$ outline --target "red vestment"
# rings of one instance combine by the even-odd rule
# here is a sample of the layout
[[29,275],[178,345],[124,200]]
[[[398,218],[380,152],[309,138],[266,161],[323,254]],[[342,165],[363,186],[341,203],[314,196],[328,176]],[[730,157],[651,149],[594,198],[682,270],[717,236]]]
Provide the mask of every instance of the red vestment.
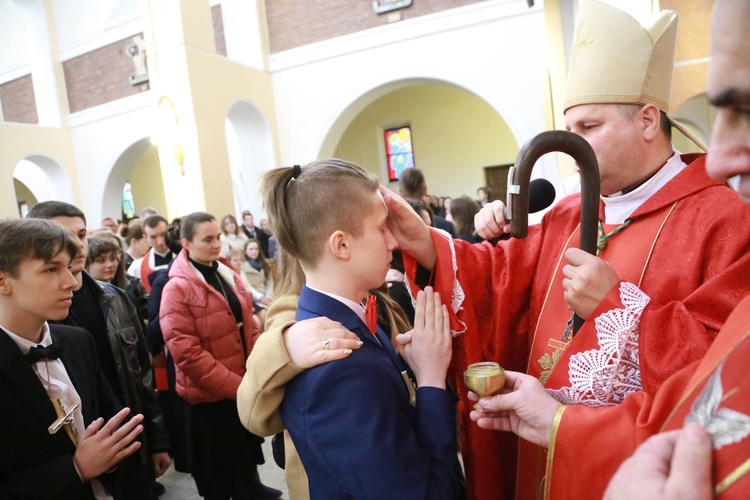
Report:
[[750,296],[731,314],[703,359],[688,366],[666,380],[653,397],[644,391],[632,394],[619,406],[594,409],[578,405],[564,407],[550,443],[547,470],[546,493],[552,498],[601,498],[611,477],[621,462],[633,453],[638,445],[653,434],[682,427],[690,411],[703,417],[693,419],[708,429],[714,443],[713,474],[716,497],[725,499],[746,498],[750,489],[750,397],[750,373],[746,367],[750,358]]
[[[546,376],[546,387],[576,402],[598,406],[618,405],[628,393],[641,390],[651,394],[671,375],[702,357],[730,312],[750,290],[750,209],[728,188],[708,178],[704,168],[705,157],[684,159],[693,162],[632,213],[632,224],[610,239],[600,257],[609,262],[624,282],[610,292],[568,345],[560,340],[570,313],[562,302],[561,267],[565,265],[564,250],[577,244],[580,215],[580,195],[568,196],[547,213],[540,225],[530,227],[528,238],[503,241],[493,248],[489,243],[473,245],[448,239],[433,230],[438,257],[433,273],[435,289],[444,297],[450,297],[451,329],[461,333],[454,343],[450,377],[462,400],[459,406],[464,461],[470,498],[479,499],[512,498],[515,492],[518,442],[514,435],[480,429],[469,418],[470,406],[461,374],[470,363],[487,360],[498,362],[506,369]],[[521,464],[518,497],[527,498],[541,494],[545,465],[542,449],[532,450]],[[625,351],[608,355],[609,380],[602,381],[602,366],[585,366],[589,361],[602,362],[602,332],[614,336],[624,334]],[[416,262],[405,253],[404,260],[407,277],[412,284],[416,275]],[[631,290],[642,291],[641,296],[628,296]],[[588,379],[591,390],[583,394]],[[597,327],[595,318],[603,318]]]

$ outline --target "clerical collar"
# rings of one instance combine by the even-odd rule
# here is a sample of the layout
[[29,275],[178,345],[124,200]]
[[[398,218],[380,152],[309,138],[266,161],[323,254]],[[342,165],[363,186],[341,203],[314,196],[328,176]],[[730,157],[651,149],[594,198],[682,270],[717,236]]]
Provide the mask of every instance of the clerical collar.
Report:
[[152,249],[153,253],[163,258],[168,257],[166,256],[171,256],[172,253],[171,250],[167,250],[167,252],[163,253],[158,252],[154,249]]
[[621,224],[640,206],[682,171],[687,166],[682,160],[679,152],[675,152],[667,161],[665,165],[641,184],[625,194],[614,194],[607,196],[602,196],[601,199],[605,206],[605,224]]
[[40,342],[33,342],[26,339],[17,334],[14,333],[2,325],[0,327],[18,346],[25,356],[31,348],[40,345],[47,347],[52,344],[52,340],[47,322],[44,322],[42,329],[42,334]]
[[665,163],[653,172],[649,174],[645,177],[640,179],[625,187],[619,191],[608,195],[603,195],[604,199],[605,198],[620,196],[627,194],[635,190],[645,184],[655,176],[668,164],[670,160],[676,156],[679,156],[679,153],[673,151],[673,154],[669,157]]
[[365,312],[363,305],[341,296],[332,293],[317,289],[309,285],[309,283],[306,283],[307,288],[328,296],[340,302],[348,307],[357,314],[357,315],[365,325],[367,324]]

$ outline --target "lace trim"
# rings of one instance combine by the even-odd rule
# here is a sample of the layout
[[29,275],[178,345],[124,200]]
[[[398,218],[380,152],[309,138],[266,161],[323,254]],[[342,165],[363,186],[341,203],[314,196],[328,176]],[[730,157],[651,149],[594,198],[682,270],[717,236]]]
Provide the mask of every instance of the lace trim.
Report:
[[602,407],[618,405],[629,394],[642,390],[642,383],[639,362],[639,324],[642,312],[651,299],[633,283],[622,282],[619,289],[621,301],[625,307],[608,311],[595,319],[595,325],[600,349],[581,352],[571,356],[568,370],[571,386],[547,391],[562,404],[578,404],[593,407]]
[[[457,315],[462,308],[462,304],[465,298],[465,294],[460,284],[457,279],[457,274],[458,266],[454,242],[450,234],[443,230],[436,228],[431,228],[442,235],[448,240],[450,248],[454,280],[453,283],[450,306],[453,313]],[[404,282],[412,302],[412,306],[416,308],[416,303],[415,294],[412,293],[412,287],[407,276]],[[464,333],[467,328],[464,322],[456,318],[461,326],[462,330],[451,330],[452,336],[456,337]]]

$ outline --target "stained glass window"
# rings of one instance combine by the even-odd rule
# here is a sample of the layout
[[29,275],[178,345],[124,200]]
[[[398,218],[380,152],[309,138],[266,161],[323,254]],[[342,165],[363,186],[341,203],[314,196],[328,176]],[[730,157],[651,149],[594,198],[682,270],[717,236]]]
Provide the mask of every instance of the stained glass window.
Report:
[[123,188],[122,197],[122,211],[124,219],[127,220],[131,219],[135,216],[135,212],[134,201],[132,194],[132,187],[130,182],[126,181]]
[[414,160],[412,143],[411,130],[409,126],[385,130],[386,153],[387,157],[389,176],[389,181],[396,181],[406,169],[414,167]]

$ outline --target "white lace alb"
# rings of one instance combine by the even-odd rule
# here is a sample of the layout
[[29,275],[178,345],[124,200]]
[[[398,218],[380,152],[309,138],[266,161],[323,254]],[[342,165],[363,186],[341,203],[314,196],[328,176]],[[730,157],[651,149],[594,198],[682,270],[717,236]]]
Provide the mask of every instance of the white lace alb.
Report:
[[651,299],[633,283],[622,282],[619,291],[624,308],[611,310],[594,319],[600,349],[581,352],[571,356],[568,370],[571,386],[547,391],[562,404],[578,404],[593,407],[602,407],[618,405],[629,394],[642,390],[641,372],[639,365],[639,325],[641,314]]

